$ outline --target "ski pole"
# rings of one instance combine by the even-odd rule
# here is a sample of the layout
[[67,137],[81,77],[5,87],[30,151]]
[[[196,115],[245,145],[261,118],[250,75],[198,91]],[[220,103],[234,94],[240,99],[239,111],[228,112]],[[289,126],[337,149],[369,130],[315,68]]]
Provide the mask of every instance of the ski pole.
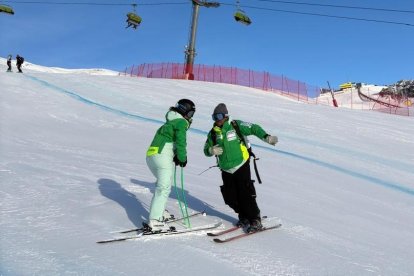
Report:
[[188,228],[191,228],[191,226],[188,213],[188,205],[186,199],[184,187],[184,170],[182,166],[181,169],[181,185],[182,197],[184,201],[185,210],[187,223]]
[[[184,213],[184,209],[181,203],[185,201],[185,196],[183,190],[183,180],[181,175],[182,188],[181,186],[182,192],[180,196],[180,193],[178,191],[176,179],[176,168],[175,166],[174,175],[174,185],[176,193],[177,198],[182,216],[183,217],[185,222],[184,222],[189,228],[190,226],[188,215],[187,207],[185,205],[185,211]],[[184,197],[184,201],[180,198],[183,197]],[[181,170],[181,174],[183,174],[183,170]],[[187,216],[185,215],[186,213],[187,215]]]
[[215,167],[218,167],[218,165],[213,165],[215,166],[211,166],[200,173],[197,175],[200,175],[211,169]]

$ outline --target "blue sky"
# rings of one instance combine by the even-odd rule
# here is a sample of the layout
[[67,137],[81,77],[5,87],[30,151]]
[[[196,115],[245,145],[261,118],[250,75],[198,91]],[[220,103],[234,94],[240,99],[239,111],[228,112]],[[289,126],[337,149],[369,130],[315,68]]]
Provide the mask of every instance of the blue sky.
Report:
[[[414,25],[414,0],[365,0],[361,1],[317,0],[285,1],[306,3],[405,10],[413,11],[409,13],[325,7],[258,0],[241,0],[240,4],[253,22],[249,27],[233,21],[236,1],[223,0],[220,8],[201,8],[200,13],[196,47],[197,54],[195,62],[200,64],[229,66],[268,72],[324,87],[328,80],[335,88],[341,83],[349,81],[372,83],[380,85],[393,83],[401,79],[414,79],[414,26],[358,21],[273,11],[282,10],[407,23]],[[126,14],[134,9],[128,5],[69,5],[31,4],[13,1],[0,1],[13,7],[15,15],[0,14],[0,56],[5,57],[9,54],[24,56],[27,61],[41,65],[69,68],[102,68],[121,70],[134,64],[164,62],[184,62],[184,48],[187,43],[192,9],[190,0],[150,1],[134,1],[102,0],[98,1],[76,0],[49,0],[55,3],[138,3],[137,12],[144,20],[137,30],[125,29]],[[180,3],[168,5],[147,5],[160,3]]]

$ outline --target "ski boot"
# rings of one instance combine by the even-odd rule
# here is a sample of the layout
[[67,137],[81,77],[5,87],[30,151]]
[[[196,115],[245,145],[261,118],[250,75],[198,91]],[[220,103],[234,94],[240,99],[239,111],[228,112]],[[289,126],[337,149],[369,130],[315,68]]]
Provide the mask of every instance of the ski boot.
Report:
[[144,234],[153,233],[153,234],[160,233],[171,232],[176,231],[175,227],[171,226],[171,227],[167,225],[168,224],[163,221],[155,220],[156,219],[151,219],[150,218],[149,223],[143,222],[143,232]]
[[244,218],[239,218],[239,220],[236,224],[237,227],[241,228],[248,227],[250,223],[248,219]]
[[167,221],[173,220],[175,219],[174,215],[171,214],[167,211],[169,210],[164,210],[163,215],[163,221],[165,222],[169,222]]
[[261,223],[260,219],[254,219],[250,221],[250,226],[247,228],[247,232],[250,233],[258,231],[262,229],[263,227],[262,223]]

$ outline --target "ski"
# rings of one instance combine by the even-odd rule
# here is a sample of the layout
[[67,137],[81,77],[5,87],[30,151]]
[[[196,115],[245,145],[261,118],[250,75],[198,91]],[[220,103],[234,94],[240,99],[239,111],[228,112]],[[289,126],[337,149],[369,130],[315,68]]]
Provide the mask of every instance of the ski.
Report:
[[224,234],[232,232],[242,228],[242,227],[237,226],[233,226],[233,227],[227,229],[219,232],[214,233],[210,232],[207,233],[208,236],[217,236],[224,235]]
[[[200,215],[204,215],[205,213],[205,211],[200,211],[202,212],[197,212],[190,215],[188,217],[184,217],[174,218],[166,221],[166,223],[170,223],[179,221],[180,220],[184,220],[184,219]],[[110,232],[113,233],[119,233],[123,234],[133,232],[143,231],[143,227],[139,227],[141,228],[135,228],[118,231]]]
[[213,239],[214,242],[219,243],[224,243],[228,242],[245,237],[255,234],[263,232],[268,230],[280,228],[283,225],[281,224],[277,224],[277,225],[265,227],[257,231],[248,233],[244,233],[234,236],[228,238],[222,239],[217,238]]
[[144,236],[158,236],[175,235],[188,233],[207,230],[213,229],[218,227],[222,225],[222,221],[214,224],[187,229],[179,230],[164,232],[157,233],[147,232],[149,233],[142,232],[134,236],[132,236],[117,238],[105,240],[97,241],[99,244],[115,242],[136,239],[140,238]]
[[[222,225],[222,222],[217,222],[217,223],[204,226],[201,226],[193,228],[181,230],[172,231],[170,232],[162,233],[160,234],[169,235],[173,235],[187,233],[195,232],[200,231],[214,229]],[[152,233],[148,233],[150,234],[143,234],[146,235],[155,235]]]
[[[232,226],[231,228],[218,232],[214,233],[210,232],[206,234],[209,236],[218,236],[226,234],[237,230],[243,228],[242,226],[239,226],[235,225],[237,226]],[[265,220],[263,219],[268,219],[268,217],[267,216],[263,216],[262,219]]]
[[95,242],[101,244],[105,243],[109,243],[113,242],[124,241],[128,240],[135,239],[142,237],[143,232],[135,236],[132,236],[128,237],[118,238],[103,240],[102,240]]

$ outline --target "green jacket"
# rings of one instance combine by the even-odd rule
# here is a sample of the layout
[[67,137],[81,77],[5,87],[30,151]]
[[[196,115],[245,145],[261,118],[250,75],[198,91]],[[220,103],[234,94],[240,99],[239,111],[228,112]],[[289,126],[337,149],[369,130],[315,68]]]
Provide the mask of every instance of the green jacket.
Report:
[[166,123],[158,129],[149,148],[147,152],[147,156],[151,156],[156,154],[161,153],[166,143],[173,143],[175,146],[175,153],[178,159],[183,162],[187,160],[186,139],[186,132],[190,125],[188,121],[180,114],[172,110],[171,110],[166,113]]
[[[218,156],[218,165],[223,170],[229,170],[237,167],[249,158],[248,152],[246,147],[229,121],[226,121],[221,128],[214,126],[208,134],[204,147],[204,154],[207,156],[212,156],[209,151],[209,148],[213,146],[213,131],[215,134],[216,140],[215,144],[220,146],[223,150],[222,154]],[[240,133],[244,136],[254,135],[260,139],[264,139],[268,134],[259,125],[241,121],[239,120],[235,120],[239,127]]]

